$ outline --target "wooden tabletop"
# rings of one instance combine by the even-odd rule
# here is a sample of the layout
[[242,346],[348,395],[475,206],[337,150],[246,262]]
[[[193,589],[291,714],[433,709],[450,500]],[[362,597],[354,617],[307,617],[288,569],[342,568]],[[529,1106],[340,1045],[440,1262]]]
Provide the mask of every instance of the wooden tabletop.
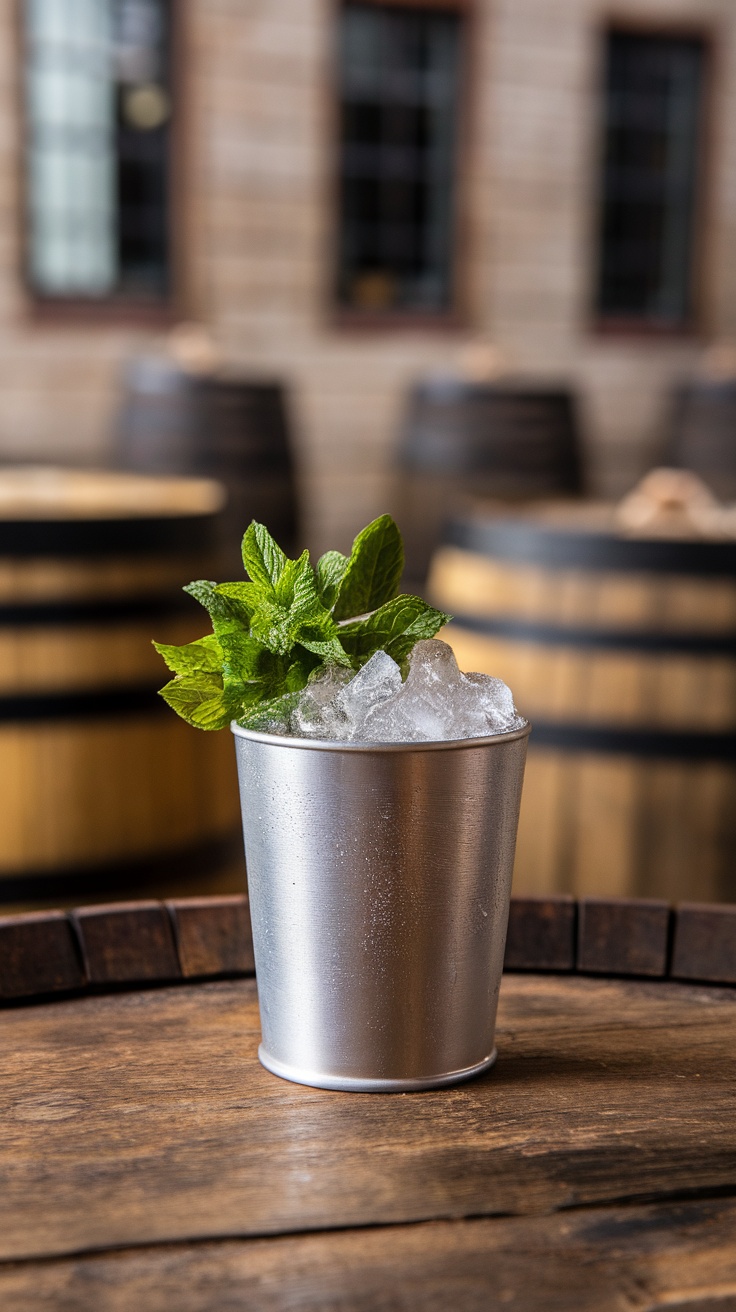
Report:
[[522,973],[504,976],[497,1034],[499,1060],[493,1073],[449,1090],[401,1095],[354,1095],[319,1091],[279,1081],[256,1062],[259,1028],[255,981],[240,978],[86,995],[10,1008],[0,1015],[0,1078],[3,1130],[0,1146],[0,1306],[4,1312],[227,1312],[231,1309],[457,1310],[522,1309],[732,1312],[736,1309],[736,988],[673,981]]

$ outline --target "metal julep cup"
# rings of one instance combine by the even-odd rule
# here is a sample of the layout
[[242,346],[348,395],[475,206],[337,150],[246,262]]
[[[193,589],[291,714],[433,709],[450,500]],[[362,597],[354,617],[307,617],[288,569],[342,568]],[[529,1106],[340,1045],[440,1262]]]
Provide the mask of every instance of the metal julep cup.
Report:
[[494,1032],[507,926],[514,852],[529,725],[513,732],[476,739],[391,745],[362,744],[279,737],[234,727],[262,1031],[259,1059],[266,1068],[282,1078],[321,1088],[360,1091],[406,1091],[455,1084],[491,1066],[495,1059]]

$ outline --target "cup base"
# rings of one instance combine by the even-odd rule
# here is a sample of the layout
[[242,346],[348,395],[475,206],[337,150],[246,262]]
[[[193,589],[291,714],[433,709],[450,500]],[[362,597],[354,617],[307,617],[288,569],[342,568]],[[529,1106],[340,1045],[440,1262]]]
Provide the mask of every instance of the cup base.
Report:
[[258,1052],[259,1061],[271,1073],[284,1080],[312,1087],[335,1091],[381,1093],[418,1091],[454,1085],[469,1079],[491,1068],[496,1061],[497,1051],[495,1047],[488,1057],[469,1067],[433,1076],[413,1078],[391,1079],[338,1076],[306,1070],[292,1066],[273,1057],[260,1044]]

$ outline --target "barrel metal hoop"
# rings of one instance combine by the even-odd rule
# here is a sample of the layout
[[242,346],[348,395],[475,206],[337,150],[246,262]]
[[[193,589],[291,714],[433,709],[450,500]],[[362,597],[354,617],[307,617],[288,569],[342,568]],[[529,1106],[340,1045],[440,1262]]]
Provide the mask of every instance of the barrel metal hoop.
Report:
[[548,570],[571,569],[601,572],[644,572],[704,576],[736,576],[736,543],[647,539],[630,539],[602,533],[567,532],[517,519],[490,520],[455,518],[449,522],[443,537],[444,544],[454,546],[492,559],[496,558]]
[[68,720],[117,718],[135,714],[156,715],[161,712],[170,713],[164,701],[156,695],[158,685],[147,684],[140,686],[109,687],[93,691],[33,692],[0,697],[0,724]]
[[217,545],[220,528],[219,516],[210,514],[190,514],[155,517],[141,516],[127,518],[34,520],[0,520],[0,557],[94,557],[124,554],[162,554],[173,555],[181,551],[196,552]]
[[0,904],[41,899],[99,896],[119,892],[128,894],[170,881],[181,881],[207,873],[208,877],[227,866],[243,859],[242,831],[239,827],[230,833],[215,836],[185,847],[154,854],[98,863],[92,866],[56,867],[51,870],[14,871],[9,874],[0,874]]
[[530,746],[574,753],[592,753],[686,761],[705,760],[736,762],[736,733],[729,733],[686,731],[672,731],[654,728],[634,728],[605,725],[546,722],[535,715]]
[[194,615],[194,604],[187,594],[174,592],[163,595],[123,598],[119,600],[61,601],[5,605],[0,605],[0,628],[47,627],[68,627],[125,623],[155,619],[163,623],[171,616],[179,616],[183,613]]
[[580,647],[663,653],[736,656],[736,632],[702,633],[638,629],[607,629],[588,626],[569,626],[532,622],[517,618],[481,616],[454,613],[453,624],[462,629],[541,646]]

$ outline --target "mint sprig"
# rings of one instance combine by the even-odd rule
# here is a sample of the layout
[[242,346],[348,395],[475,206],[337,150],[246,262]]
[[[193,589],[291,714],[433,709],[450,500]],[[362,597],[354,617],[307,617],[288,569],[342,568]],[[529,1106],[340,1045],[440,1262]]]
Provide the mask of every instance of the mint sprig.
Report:
[[415,596],[397,594],[404,561],[403,545],[399,529],[389,515],[382,515],[356,536],[349,558],[334,550],[324,554],[313,569],[307,550],[296,560],[289,559],[262,525],[253,521],[244,535],[241,555],[250,580],[221,584],[199,579],[184,588],[208,610],[214,633],[182,646],[153,643],[175,677],[160,691],[165,700],[186,722],[208,731],[225,727],[233,720],[246,727],[267,723],[270,718],[287,716],[297,694],[319,668],[337,664],[357,670],[378,650],[385,650],[406,670],[407,657],[417,640],[433,637],[450,617]]

